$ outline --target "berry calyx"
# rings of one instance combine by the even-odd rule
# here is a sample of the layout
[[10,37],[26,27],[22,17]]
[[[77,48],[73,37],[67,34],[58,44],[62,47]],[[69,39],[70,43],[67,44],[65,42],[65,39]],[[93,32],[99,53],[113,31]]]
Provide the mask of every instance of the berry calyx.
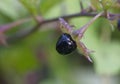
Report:
[[65,55],[69,54],[75,50],[77,46],[76,43],[69,34],[65,33],[63,33],[59,38],[56,44],[56,48],[57,52],[63,55]]

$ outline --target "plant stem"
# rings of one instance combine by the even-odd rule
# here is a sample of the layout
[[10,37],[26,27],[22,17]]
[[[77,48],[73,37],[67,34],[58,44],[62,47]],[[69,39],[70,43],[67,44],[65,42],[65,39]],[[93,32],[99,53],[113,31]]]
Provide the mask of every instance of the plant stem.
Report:
[[[17,39],[21,39],[30,35],[39,29],[41,26],[47,24],[45,23],[49,23],[53,22],[58,21],[58,19],[59,17],[50,19],[46,20],[43,20],[38,23],[38,24],[31,28],[27,28],[29,29],[27,30],[18,31],[15,35],[13,35],[7,38],[7,42],[10,41],[8,42],[13,41]],[[80,17],[84,17],[82,16],[86,17],[84,16],[91,17],[95,17],[93,16],[99,17],[101,17],[99,16],[105,17],[105,15],[101,15],[101,14],[97,16],[96,15],[98,14],[96,13],[77,13],[69,15],[61,16],[61,18],[68,19]],[[109,14],[111,18],[112,17],[115,16],[120,17],[120,14]],[[89,22],[88,26],[90,24]],[[94,18],[96,19],[98,18]],[[92,21],[91,22],[92,24]],[[86,26],[87,26],[87,25],[86,24]]]
[[103,12],[101,12],[99,13],[92,19],[86,24],[82,27],[80,29],[76,30],[76,32],[79,36],[81,39],[82,37],[85,32],[94,21],[98,18],[103,15]]

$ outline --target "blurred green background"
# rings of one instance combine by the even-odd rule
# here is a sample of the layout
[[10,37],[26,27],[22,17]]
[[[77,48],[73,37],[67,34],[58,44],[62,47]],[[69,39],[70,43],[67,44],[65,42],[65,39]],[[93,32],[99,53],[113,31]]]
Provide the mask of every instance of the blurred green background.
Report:
[[[17,40],[7,44],[10,44],[6,47],[1,45],[0,48],[0,84],[120,84],[120,32],[116,27],[116,22],[114,28],[114,32],[111,28],[109,21],[103,18],[99,18],[101,19],[96,20],[94,24],[90,26],[90,27],[86,32],[83,39],[82,40],[88,48],[95,51],[91,56],[94,62],[95,63],[90,63],[89,61],[76,51],[67,56],[63,56],[57,53],[55,49],[56,43],[58,38],[61,34],[62,33],[59,28],[59,24],[57,23],[53,23],[47,24],[43,26],[37,31],[27,37],[20,40]],[[79,5],[80,0],[0,0],[0,25],[5,25],[19,20],[22,19],[33,17],[31,20],[11,29],[9,31],[5,32],[5,35],[8,36],[14,35],[14,33],[22,29],[28,29],[35,26],[36,25],[35,16],[41,15],[44,19],[51,19],[57,17],[59,17],[65,15],[74,14],[80,12],[80,3]],[[89,17],[76,17],[78,18],[73,18],[69,21],[71,25],[75,25],[76,29],[81,27],[88,22],[91,18]],[[90,4],[90,0],[82,0],[84,7],[86,8],[91,5]],[[109,10],[113,13],[120,13],[120,9],[114,9]]]

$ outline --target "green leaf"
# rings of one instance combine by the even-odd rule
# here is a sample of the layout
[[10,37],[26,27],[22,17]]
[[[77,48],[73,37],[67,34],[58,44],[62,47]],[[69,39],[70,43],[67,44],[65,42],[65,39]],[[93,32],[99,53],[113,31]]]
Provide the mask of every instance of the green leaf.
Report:
[[3,0],[1,1],[0,2],[0,14],[5,16],[9,18],[10,19],[16,19],[18,16],[15,9],[18,3],[16,2],[18,1],[14,0],[14,4],[15,2],[16,4],[15,6],[15,3],[14,5],[12,0]]
[[[37,7],[39,2],[38,1],[40,0],[19,0],[29,12],[33,15],[37,15],[38,13]],[[37,2],[38,2],[38,3],[37,4]]]
[[[21,5],[18,1],[19,0],[1,0],[0,3],[0,21],[2,22],[3,21],[7,22],[9,21],[10,22],[19,18],[22,16],[24,16],[26,13],[26,11]],[[4,20],[2,20],[2,19],[3,19]],[[4,23],[5,22],[3,22],[3,23]]]
[[11,46],[8,48],[2,48],[1,52],[0,53],[0,58],[2,59],[0,59],[2,66],[4,70],[8,70],[8,71],[12,69],[13,70],[19,73],[25,73],[25,72],[34,68],[37,67],[37,63],[34,55],[32,51],[29,47],[22,44],[20,44],[18,45]]
[[116,4],[116,0],[101,0],[101,2],[105,10],[110,9],[108,8],[112,7],[113,4]]
[[90,0],[93,7],[95,7],[95,9],[100,10],[102,10],[102,8],[100,4],[99,0]]
[[111,42],[113,43],[102,44],[100,48],[100,45],[99,47],[95,54],[94,53],[95,65],[96,71],[101,74],[114,74],[112,75],[117,74],[118,74],[120,70],[120,59],[119,61],[120,57],[120,52],[119,54],[120,50],[119,52],[120,49],[119,44],[118,42]]
[[107,10],[111,8],[112,6],[112,5],[116,4],[116,0],[91,0],[91,2],[92,6],[96,8],[98,10]]
[[45,13],[54,6],[59,3],[63,1],[64,0],[51,0],[53,1],[49,0],[41,0],[40,5],[39,9],[40,7],[40,11],[43,15]]

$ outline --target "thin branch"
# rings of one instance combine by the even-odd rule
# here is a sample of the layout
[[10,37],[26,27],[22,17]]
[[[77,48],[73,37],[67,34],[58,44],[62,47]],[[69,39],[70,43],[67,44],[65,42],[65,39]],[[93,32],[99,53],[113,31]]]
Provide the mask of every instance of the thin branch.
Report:
[[[26,38],[24,37],[28,36],[38,30],[41,26],[46,24],[47,23],[53,22],[57,21],[59,17],[56,18],[45,20],[40,21],[42,22],[38,22],[40,23],[34,26],[35,27],[28,29],[30,28],[26,28],[29,30],[25,30],[19,31],[14,35],[7,38],[7,42],[12,41],[17,39]],[[74,14],[63,16],[60,18],[68,19],[77,17],[86,16],[92,17],[96,15],[97,14],[86,13],[82,14],[84,13],[77,13],[75,14]]]
[[[41,26],[46,24],[47,23],[58,21],[58,19],[60,17],[55,18],[46,20],[42,20],[42,21],[38,23],[40,24],[35,25],[35,26],[28,30],[25,30],[19,31],[14,35],[7,38],[7,42],[13,41],[17,39],[21,39],[30,35],[39,29]],[[97,15],[99,13],[78,13],[74,14],[63,16],[60,18],[68,19],[80,17],[84,17],[82,16],[87,17],[85,16],[89,17],[93,17]],[[110,14],[109,13],[110,17],[114,17],[115,16],[120,17],[120,14]],[[103,17],[105,17],[105,15],[100,15]]]
[[33,18],[25,18],[27,19],[22,19],[8,24],[0,25],[0,32],[2,32],[2,33],[7,31],[14,27],[18,26],[22,24],[31,20]]

